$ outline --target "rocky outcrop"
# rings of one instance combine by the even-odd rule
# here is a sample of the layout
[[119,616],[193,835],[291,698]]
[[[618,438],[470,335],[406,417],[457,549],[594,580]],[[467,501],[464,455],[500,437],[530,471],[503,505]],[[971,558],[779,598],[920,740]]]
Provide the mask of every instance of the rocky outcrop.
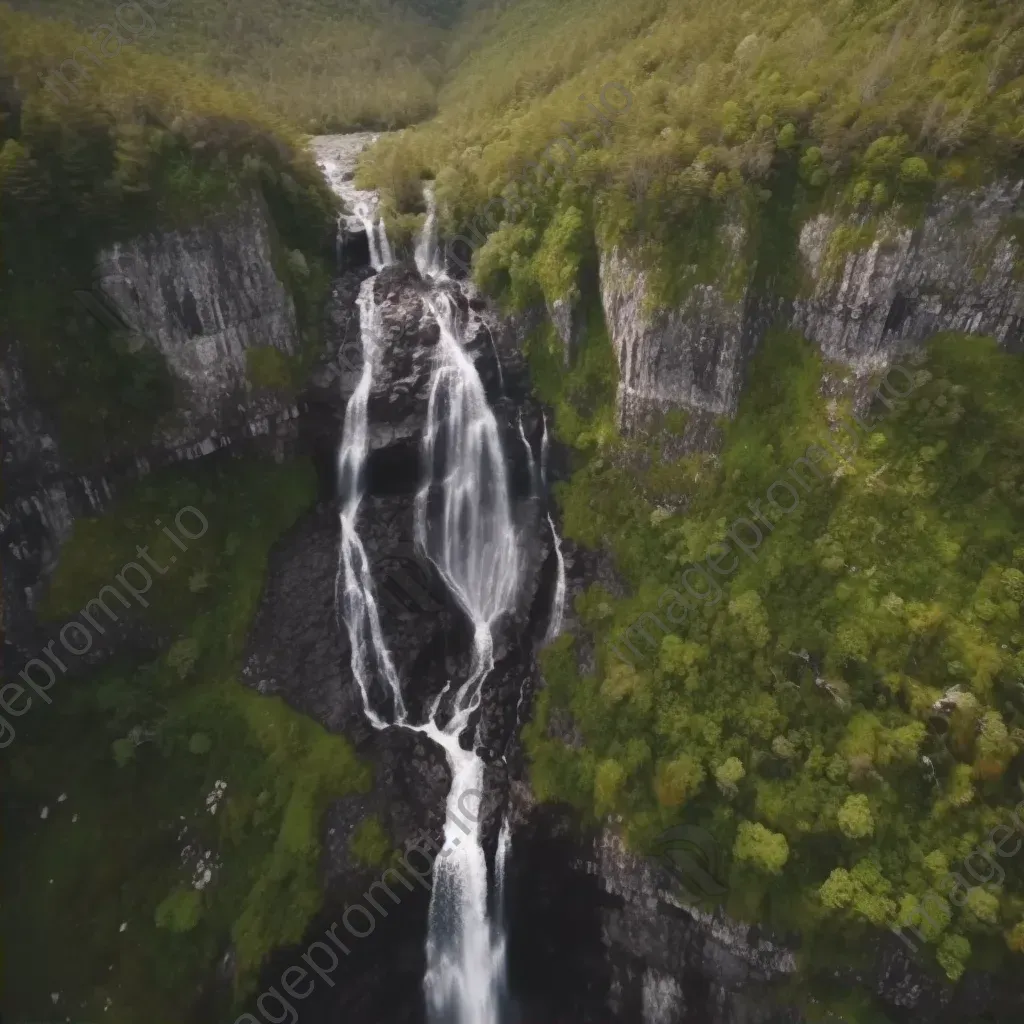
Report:
[[109,326],[126,325],[129,347],[150,346],[159,351],[177,383],[174,416],[159,427],[155,436],[126,439],[118,453],[99,453],[91,465],[73,465],[62,453],[62,439],[28,392],[13,347],[0,368],[0,432],[2,439],[5,504],[0,520],[4,551],[7,640],[26,651],[36,643],[32,609],[77,518],[100,513],[120,487],[161,467],[206,456],[238,444],[254,444],[281,457],[295,448],[299,405],[282,392],[254,389],[248,381],[248,353],[255,348],[273,348],[287,355],[298,351],[299,335],[292,298],[275,269],[274,230],[261,198],[255,194],[237,207],[191,229],[154,233],[117,245],[97,257],[94,293],[81,293]]
[[[538,1020],[568,1019],[585,1024],[808,1024],[813,1020],[842,1021],[809,996],[809,979],[797,969],[802,940],[796,935],[779,936],[729,918],[720,908],[711,912],[689,905],[658,860],[639,857],[628,850],[612,827],[590,832],[568,808],[535,804],[527,786],[513,781],[511,788],[515,828],[510,866],[510,901],[516,908],[509,930],[509,965],[525,1008]],[[955,987],[944,979],[933,965],[911,959],[896,937],[880,932],[861,967],[840,966],[815,980],[835,993],[860,992],[873,997],[884,1019],[916,1024],[954,1024],[966,1020],[1008,1021],[1022,1019],[1024,992],[1012,977],[969,970]]]
[[[792,324],[820,347],[826,357],[863,371],[886,366],[894,354],[945,330],[992,336],[1011,351],[1024,351],[1024,251],[1013,233],[1014,224],[1023,225],[1021,199],[1024,183],[1000,182],[965,195],[950,194],[937,199],[916,228],[902,224],[890,214],[878,223],[846,221],[824,213],[805,223],[800,234],[800,252],[813,285],[812,294],[795,302]],[[849,242],[859,231],[863,240],[859,247],[843,253]]]
[[152,345],[161,353],[183,392],[176,408],[177,422],[166,427],[163,443],[168,446],[196,443],[214,431],[223,431],[241,416],[248,419],[275,411],[280,399],[252,393],[247,376],[247,351],[268,346],[288,355],[298,351],[299,335],[293,301],[275,269],[275,261],[285,259],[285,253],[275,252],[270,221],[261,200],[255,194],[237,208],[205,224],[188,229],[143,236],[115,246],[98,257],[97,284],[142,344]]
[[743,385],[746,363],[772,324],[801,331],[828,359],[848,366],[860,376],[888,365],[894,355],[946,330],[994,337],[1010,351],[1024,351],[1024,249],[1021,232],[1024,183],[1003,181],[966,193],[950,192],[935,199],[914,228],[900,221],[898,210],[876,220],[821,214],[804,224],[798,236],[804,283],[801,296],[786,303],[771,295],[752,295],[749,286],[738,290],[725,282],[740,279],[743,231],[729,222],[721,229],[726,257],[715,284],[695,284],[679,306],[650,311],[649,286],[638,254],[616,249],[601,254],[601,292],[607,325],[619,362],[618,416],[621,428],[628,434],[657,427],[659,415],[676,409],[689,413],[684,448],[707,448],[715,445],[715,434],[707,428],[713,416],[734,416]]
[[[606,322],[619,364],[618,416],[621,429],[630,434],[656,426],[660,414],[686,409],[705,422],[709,417],[734,415],[738,403],[745,361],[756,340],[749,329],[746,286],[734,295],[722,284],[694,283],[683,303],[670,309],[649,310],[647,276],[636,256],[616,248],[600,256],[600,287]],[[722,281],[742,259],[744,232],[734,223],[722,229],[727,251]]]
[[[609,1005],[621,1020],[633,1019],[636,1008],[644,1024],[733,1024],[738,1021],[760,1024],[799,1020],[799,1016],[781,1007],[778,989],[797,969],[793,951],[763,935],[759,929],[731,920],[720,911],[708,913],[686,905],[674,892],[669,876],[655,862],[632,856],[615,833],[605,830],[596,838],[593,867],[603,891],[616,899],[602,913],[602,936],[612,964]],[[692,982],[698,977],[703,982],[698,990]]]
[[580,313],[579,303],[570,298],[560,298],[546,303],[547,313],[563,346],[563,358],[565,367],[571,366],[579,345],[584,327]]
[[[389,821],[391,802],[400,810],[395,834],[401,834],[408,819],[428,828],[439,823],[448,770],[440,750],[400,727],[378,732],[368,724],[351,667],[348,634],[337,613],[339,527],[334,470],[346,403],[362,369],[362,349],[353,345],[359,320],[342,312],[344,301],[355,302],[363,278],[346,275],[338,282],[330,316],[338,328],[332,337],[345,357],[330,353],[303,399],[316,412],[324,501],[281,540],[273,553],[262,600],[250,637],[243,679],[263,693],[279,695],[332,730],[347,735],[377,766],[393,762],[392,781],[381,790],[380,813]],[[432,701],[452,680],[468,675],[473,642],[471,623],[414,543],[414,504],[421,477],[421,449],[439,328],[427,300],[430,289],[411,266],[389,265],[372,279],[370,296],[382,343],[368,403],[370,448],[358,531],[371,565],[382,632],[401,680],[410,722],[424,721]],[[449,294],[468,324],[463,350],[474,360],[503,436],[516,520],[522,540],[520,600],[495,630],[495,668],[486,679],[476,743],[488,767],[483,829],[492,853],[508,782],[504,759],[517,745],[524,701],[537,683],[533,651],[546,626],[553,586],[552,546],[541,515],[534,451],[539,452],[540,412],[528,395],[528,381],[515,333],[491,313],[479,299],[451,283]],[[344,876],[347,850],[337,844],[326,873]],[[360,815],[339,807],[331,813],[355,827]],[[405,750],[412,763],[395,760],[397,749]],[[373,694],[374,704],[388,699],[384,691]],[[519,422],[533,449],[527,453]]]

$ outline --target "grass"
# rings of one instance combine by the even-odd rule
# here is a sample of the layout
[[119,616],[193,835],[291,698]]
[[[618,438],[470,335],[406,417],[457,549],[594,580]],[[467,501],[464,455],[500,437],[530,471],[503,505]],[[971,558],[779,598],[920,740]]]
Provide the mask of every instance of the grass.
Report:
[[[313,473],[304,463],[282,465],[254,458],[207,460],[186,475],[176,471],[148,478],[100,519],[77,522],[43,610],[57,621],[71,616],[145,544],[158,564],[167,566],[176,549],[153,522],[158,516],[167,524],[184,503],[203,510],[210,527],[147,593],[151,606],[137,611],[141,623],[165,638],[162,652],[57,683],[52,706],[32,708],[4,767],[6,779],[4,864],[21,879],[3,911],[20,941],[8,951],[8,1006],[23,1018],[51,1012],[46,993],[60,989],[62,1004],[88,1020],[179,1022],[188,1017],[213,965],[231,942],[237,956],[238,999],[251,988],[264,955],[299,938],[319,905],[320,821],[328,800],[369,788],[371,777],[348,743],[274,699],[262,697],[237,681],[243,644],[261,591],[269,547],[314,497]],[[203,874],[196,857],[207,850],[213,880],[200,890],[194,887]],[[228,784],[214,814],[208,808],[218,780]]]

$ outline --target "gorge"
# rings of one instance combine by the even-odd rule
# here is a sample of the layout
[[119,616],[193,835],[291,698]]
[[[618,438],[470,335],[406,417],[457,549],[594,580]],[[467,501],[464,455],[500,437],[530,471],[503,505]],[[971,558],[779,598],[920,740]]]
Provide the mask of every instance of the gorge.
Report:
[[[584,1],[321,3],[285,10],[271,0],[178,1],[159,33],[101,67],[66,105],[35,84],[86,37],[20,3],[0,7],[0,428],[2,438],[3,758],[6,973],[0,1008],[11,1019],[293,1024],[1011,1024],[1024,1016],[1024,626],[1024,234],[1024,22],[1017,4],[912,0],[741,0],[740,4]],[[622,83],[629,115],[593,122],[579,110],[609,82]],[[767,508],[749,557],[737,558],[729,532],[755,498]],[[396,866],[416,846],[433,850],[431,888],[398,882]],[[159,528],[187,506],[210,527],[184,551]],[[116,588],[129,565],[153,566],[143,601],[124,608]],[[787,509],[770,489],[799,464],[815,479]],[[678,581],[699,561],[712,599],[686,603]],[[97,7],[61,0],[61,12],[89,33]],[[62,677],[41,688],[31,659],[61,659]],[[552,175],[544,159],[569,134],[575,155]],[[308,951],[333,933],[336,943],[321,975]],[[895,395],[878,385],[896,365],[913,385]],[[84,654],[67,646],[81,622],[97,624]],[[644,655],[623,659],[622,635]]]

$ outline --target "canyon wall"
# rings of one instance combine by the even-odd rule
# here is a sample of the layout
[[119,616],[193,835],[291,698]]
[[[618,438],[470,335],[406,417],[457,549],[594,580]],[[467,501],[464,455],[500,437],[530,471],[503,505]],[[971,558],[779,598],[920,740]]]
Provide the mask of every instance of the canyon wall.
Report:
[[895,355],[945,330],[995,337],[1008,351],[1024,351],[1024,204],[1024,182],[1001,181],[969,192],[952,192],[933,201],[913,227],[899,221],[893,213],[849,218],[823,213],[805,222],[799,233],[800,294],[796,299],[781,301],[772,296],[752,297],[749,283],[755,267],[744,273],[741,263],[744,233],[734,220],[719,227],[719,243],[727,255],[715,282],[692,285],[684,301],[672,308],[650,309],[649,284],[637,255],[614,248],[601,256],[601,292],[607,323],[619,363],[618,417],[625,433],[641,433],[656,426],[657,414],[682,409],[698,420],[735,414],[748,362],[771,322],[800,332],[820,348],[824,357],[864,374],[885,367]]
[[118,452],[100,452],[85,466],[66,457],[59,433],[42,408],[31,399],[14,345],[0,370],[0,435],[3,449],[4,507],[0,525],[5,569],[3,580],[7,640],[27,654],[38,640],[31,611],[77,518],[99,514],[124,482],[139,479],[159,467],[201,458],[237,443],[253,443],[281,457],[295,446],[299,408],[294,398],[280,391],[253,388],[247,375],[249,351],[268,347],[290,356],[298,351],[300,341],[293,299],[275,268],[274,227],[261,197],[253,196],[201,226],[138,237],[97,255],[95,278],[98,294],[132,332],[131,345],[155,347],[170,370],[175,390],[175,409],[151,437],[129,438]]

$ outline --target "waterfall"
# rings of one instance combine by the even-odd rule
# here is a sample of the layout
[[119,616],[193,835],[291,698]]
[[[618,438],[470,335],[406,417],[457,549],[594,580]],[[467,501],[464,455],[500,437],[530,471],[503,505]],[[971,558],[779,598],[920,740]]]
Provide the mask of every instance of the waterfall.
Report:
[[507,863],[511,848],[511,832],[509,820],[507,814],[503,819],[499,834],[495,860],[495,868],[498,896],[498,919],[504,921],[505,913],[506,881],[506,873]]
[[[550,510],[550,500],[548,500],[547,520],[553,541],[556,558],[557,570],[555,589],[545,642],[549,642],[558,636],[563,622],[566,591],[565,567],[561,539],[554,525]],[[542,485],[547,497],[547,466],[549,450],[549,441],[546,417],[544,415],[541,462]]]
[[[423,440],[423,479],[415,500],[414,521],[417,544],[430,559],[473,626],[473,660],[465,680],[453,690],[452,680],[434,700],[424,723],[409,722],[397,671],[382,632],[369,563],[357,526],[369,446],[368,402],[383,349],[384,329],[374,294],[374,276],[362,283],[358,300],[363,367],[358,384],[348,403],[338,458],[341,535],[335,597],[351,641],[351,665],[368,720],[377,729],[400,726],[430,737],[444,750],[453,778],[447,801],[443,849],[435,861],[426,946],[427,966],[424,983],[430,1017],[437,1024],[498,1024],[505,983],[505,943],[503,923],[488,920],[488,871],[480,836],[480,813],[467,829],[457,813],[468,796],[482,792],[484,764],[473,748],[464,749],[460,741],[481,701],[482,684],[494,666],[494,626],[514,604],[519,584],[519,554],[500,433],[476,367],[463,348],[467,328],[437,258],[433,196],[428,194],[428,218],[415,252],[425,280],[438,283],[424,303],[439,325]],[[393,258],[382,221],[376,233],[375,203],[363,200],[354,206],[368,236],[372,266],[378,271]],[[496,866],[501,904],[509,839],[506,821]]]
[[[483,763],[473,750],[463,750],[458,739],[480,702],[483,681],[494,666],[492,629],[502,614],[512,607],[519,585],[518,537],[513,523],[505,462],[499,431],[476,368],[462,347],[465,329],[456,304],[448,293],[440,290],[427,300],[440,328],[423,439],[423,482],[416,499],[416,542],[432,561],[474,626],[474,660],[467,678],[451,699],[452,717],[442,731],[435,724],[424,729],[444,747],[454,776],[447,807],[456,807],[460,793],[482,783]],[[446,829],[444,857],[436,860],[428,928],[426,990],[433,1021],[462,1024],[497,1024],[500,996],[504,981],[504,939],[501,927],[492,928],[487,919],[487,869],[476,822],[471,833],[463,838]]]
[[[438,322],[440,333],[430,391],[423,448],[425,478],[417,498],[417,541],[439,570],[475,626],[482,664],[486,661],[493,622],[512,605],[518,585],[518,540],[513,524],[505,464],[498,428],[476,368],[461,346],[465,325],[460,321],[458,308],[451,296],[443,292],[428,298],[428,305]],[[440,517],[428,516],[428,505],[440,498]]]
[[387,235],[384,221],[375,208],[366,202],[360,202],[356,207],[355,214],[362,224],[365,231],[369,246],[371,266],[376,272],[395,262]]
[[386,227],[383,216],[379,216],[377,222],[379,234],[379,244],[382,263],[384,267],[394,263],[394,258],[387,234]]
[[345,235],[355,233],[361,228],[365,233],[369,249],[371,266],[376,272],[395,262],[383,220],[379,213],[379,202],[376,193],[358,188],[354,185],[355,168],[359,155],[365,147],[376,141],[379,136],[374,133],[356,133],[348,135],[320,136],[312,140],[311,147],[330,187],[339,196],[350,213],[339,213],[338,232],[336,240],[336,256],[340,264]]
[[415,262],[420,275],[425,279],[436,279],[446,276],[441,265],[438,245],[436,201],[433,186],[424,185],[424,196],[427,209],[426,218],[415,248]]
[[505,980],[504,964],[506,941],[505,929],[508,923],[507,898],[507,866],[511,853],[511,828],[507,812],[503,819],[498,839],[495,857],[495,870],[497,894],[495,917],[497,923],[494,941],[502,961],[502,972],[498,979],[501,986],[501,995],[505,995]]
[[358,534],[356,523],[362,497],[364,469],[369,449],[368,402],[383,333],[380,313],[374,301],[374,276],[362,282],[358,298],[363,364],[360,380],[347,405],[338,463],[339,492],[343,500],[340,515],[341,530],[338,573],[336,579],[336,604],[341,609],[350,638],[352,671],[360,690],[366,715],[375,728],[384,729],[390,723],[374,709],[371,692],[376,670],[384,679],[392,698],[392,718],[397,723],[405,721],[406,713],[396,670],[383,638],[367,555]]
[[527,454],[527,464],[530,481],[530,489],[529,494],[532,499],[536,496],[536,466],[532,448],[525,435],[522,419],[522,415],[520,411],[517,420],[519,434]]

